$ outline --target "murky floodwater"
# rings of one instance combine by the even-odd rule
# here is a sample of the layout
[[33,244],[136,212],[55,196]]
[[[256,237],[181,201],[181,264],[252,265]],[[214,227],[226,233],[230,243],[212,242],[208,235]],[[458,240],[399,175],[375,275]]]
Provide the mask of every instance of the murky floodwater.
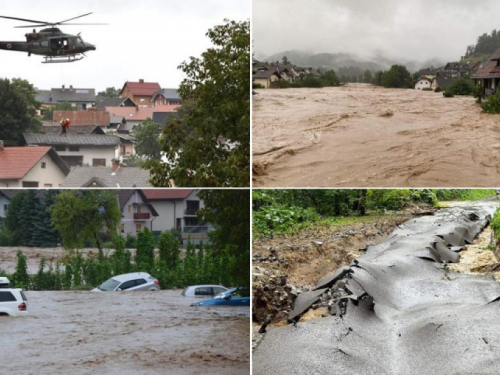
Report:
[[180,289],[176,291],[115,293],[69,292],[27,292],[29,317],[0,317],[0,374],[35,374],[220,374],[249,374],[249,308],[217,307],[207,308],[189,307],[190,303],[199,299],[182,297]]
[[405,186],[432,187],[479,187],[500,185],[500,116],[484,114],[472,97],[445,98],[439,93],[411,90],[386,89],[369,85],[353,84],[344,87],[312,89],[258,90],[253,100],[253,164],[255,186],[340,187],[401,187]]

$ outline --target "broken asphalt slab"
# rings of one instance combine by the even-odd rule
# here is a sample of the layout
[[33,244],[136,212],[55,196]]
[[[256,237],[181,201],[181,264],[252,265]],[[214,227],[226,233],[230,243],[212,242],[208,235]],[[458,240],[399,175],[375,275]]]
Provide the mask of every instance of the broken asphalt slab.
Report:
[[381,243],[371,247],[350,266],[351,272],[345,277],[347,290],[351,282],[357,293],[367,292],[356,302],[350,300],[342,317],[328,317],[301,322],[296,325],[270,329],[253,355],[253,373],[258,375],[275,374],[386,374],[394,375],[425,374],[498,374],[500,353],[500,285],[489,276],[478,276],[449,273],[446,278],[445,259],[421,259],[416,255],[440,242],[446,248],[445,257],[455,254],[461,237],[470,243],[490,220],[497,206],[493,203],[476,209],[456,208],[440,211],[436,215],[415,218],[402,225]]

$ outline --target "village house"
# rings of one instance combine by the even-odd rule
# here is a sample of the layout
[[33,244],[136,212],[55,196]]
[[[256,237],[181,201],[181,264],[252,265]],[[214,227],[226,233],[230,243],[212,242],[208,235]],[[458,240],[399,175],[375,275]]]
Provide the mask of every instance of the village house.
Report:
[[153,106],[172,105],[182,105],[182,100],[179,95],[177,89],[166,89],[162,89],[154,93],[154,94],[151,100]]
[[496,91],[500,83],[500,48],[490,57],[490,59],[482,64],[478,70],[472,77],[475,83],[479,83],[482,88],[482,96],[484,97],[495,94]]
[[109,112],[103,111],[99,111],[95,110],[83,111],[54,111],[53,116],[53,124],[58,125],[62,119],[69,119],[71,123],[70,130],[74,126],[99,126],[105,128],[109,127],[110,123],[110,116]]
[[110,116],[116,116],[123,117],[126,122],[125,126],[118,126],[118,132],[132,132],[135,126],[139,125],[148,119],[153,119],[155,112],[176,112],[180,105],[178,104],[176,105],[163,105],[155,107],[107,107],[104,109],[112,115]]
[[146,197],[142,191],[138,189],[120,189],[117,194],[119,207],[122,214],[119,230],[122,236],[132,235],[136,235],[146,227],[150,230],[153,231],[152,223],[159,215],[153,206],[148,201]]
[[209,241],[208,233],[211,228],[209,224],[202,224],[197,216],[197,212],[204,207],[203,201],[197,196],[197,190],[189,189],[144,189],[143,192],[148,201],[155,209],[160,217],[153,222],[153,232],[159,233],[166,230],[177,229],[182,233],[182,239],[184,244],[189,240],[195,244]]
[[[101,126],[91,126],[77,125],[75,126],[71,126],[69,133],[72,134],[92,134],[105,135],[106,133]],[[55,134],[59,135],[61,132],[61,125],[44,125],[42,129],[44,133],[49,134]]]
[[135,137],[128,134],[117,133],[116,135],[120,140],[120,145],[116,153],[116,158],[120,158],[121,157],[122,159],[134,156],[135,154],[135,145],[137,141]]
[[253,83],[256,84],[260,85],[264,88],[270,88],[272,83],[277,81],[282,80],[282,76],[277,71],[263,70],[259,70],[253,74]]
[[443,74],[438,74],[437,76],[433,78],[431,86],[432,89],[435,90],[439,88],[443,91],[444,91],[453,85],[451,84],[461,78],[457,77],[453,78],[453,77]]
[[96,100],[95,89],[85,88],[74,88],[70,85],[67,89],[64,84],[61,88],[53,88],[50,90],[39,90],[36,96],[36,100],[42,103],[42,106],[47,107],[51,107],[58,103],[69,103],[76,109],[80,109],[85,110],[94,106]]
[[425,88],[430,89],[432,84],[432,81],[434,77],[430,76],[421,76],[415,83],[414,88],[417,90],[422,90]]
[[8,209],[10,205],[10,203],[13,197],[17,192],[19,190],[6,189],[2,190],[0,190],[0,219],[5,219],[7,215]]
[[32,146],[52,146],[62,160],[70,167],[86,165],[90,165],[96,167],[112,166],[112,161],[115,157],[115,151],[121,143],[118,137],[110,135],[84,134],[70,134],[63,136],[54,134],[32,133],[25,133],[23,135],[27,145]]
[[113,159],[111,167],[101,167],[79,166],[73,167],[61,186],[64,187],[76,187],[113,188],[124,188],[147,187],[151,187],[149,180],[149,171],[136,167],[128,167],[117,159]]
[[153,112],[153,116],[152,121],[158,124],[163,128],[164,126],[165,128],[166,123],[169,119],[173,117],[177,117],[179,113],[177,112]]
[[146,82],[142,79],[140,79],[139,82],[126,82],[123,87],[121,91],[119,96],[123,98],[129,98],[140,107],[149,107],[153,105],[151,100],[155,93],[161,90],[160,84],[151,82]]
[[69,172],[69,168],[52,148],[48,146],[38,147],[4,147],[3,142],[0,140],[0,187],[60,187]]
[[105,107],[136,107],[136,103],[133,102],[130,98],[126,97],[117,97],[115,98],[105,98],[100,101],[97,105],[97,110],[101,111],[105,109]]

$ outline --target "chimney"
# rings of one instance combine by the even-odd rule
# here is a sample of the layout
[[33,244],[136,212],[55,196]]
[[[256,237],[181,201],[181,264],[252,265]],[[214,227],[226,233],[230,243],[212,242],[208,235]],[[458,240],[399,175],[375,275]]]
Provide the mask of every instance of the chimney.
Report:
[[1,139],[0,141],[0,152],[3,152],[4,150],[4,143]]
[[62,85],[62,91],[65,91],[65,85]]
[[70,91],[73,91],[73,87],[74,86],[70,85]]
[[120,165],[120,161],[117,159],[112,159],[112,175],[115,175],[117,170],[119,169]]
[[144,83],[144,79],[139,79],[139,83]]

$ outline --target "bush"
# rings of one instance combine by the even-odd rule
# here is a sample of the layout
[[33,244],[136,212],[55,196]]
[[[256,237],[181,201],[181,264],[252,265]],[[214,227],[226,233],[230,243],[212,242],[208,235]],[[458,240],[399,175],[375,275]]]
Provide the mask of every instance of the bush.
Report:
[[253,89],[259,89],[264,88],[264,86],[258,83],[253,83],[252,86]]
[[475,87],[473,81],[469,79],[465,78],[461,78],[455,81],[454,81],[450,87],[447,91],[451,92],[455,95],[473,95],[475,90]]
[[448,91],[443,92],[443,96],[447,98],[449,98],[454,97],[454,96],[453,92],[446,90]]
[[422,91],[433,91],[433,89],[429,87],[425,87],[427,88],[423,88]]
[[0,231],[0,246],[14,246],[15,244],[14,237],[12,233],[5,228],[1,230]]
[[303,87],[312,88],[320,88],[324,87],[324,83],[318,78],[311,74],[305,77],[302,83],[303,85]]
[[273,88],[289,88],[291,87],[291,83],[289,81],[283,80],[278,80],[280,81],[276,81],[272,82],[270,87]]
[[500,112],[500,90],[498,90],[495,94],[488,97],[485,103],[482,103],[481,106],[484,112],[492,114],[499,114]]
[[497,243],[499,242],[500,238],[500,209],[497,209],[497,210],[494,215],[490,224],[492,229],[494,233],[495,238],[497,239]]
[[437,93],[442,92],[442,89],[439,87],[438,87],[433,91]]
[[137,238],[135,235],[131,235],[130,233],[128,234],[127,234],[125,242],[125,248],[136,248]]
[[313,222],[319,220],[319,216],[313,208],[306,209],[294,206],[290,207],[286,207],[277,205],[263,206],[260,210],[254,211],[253,218],[253,225],[256,231],[264,235],[270,235],[274,233],[285,233],[290,231],[298,224],[305,222]]

